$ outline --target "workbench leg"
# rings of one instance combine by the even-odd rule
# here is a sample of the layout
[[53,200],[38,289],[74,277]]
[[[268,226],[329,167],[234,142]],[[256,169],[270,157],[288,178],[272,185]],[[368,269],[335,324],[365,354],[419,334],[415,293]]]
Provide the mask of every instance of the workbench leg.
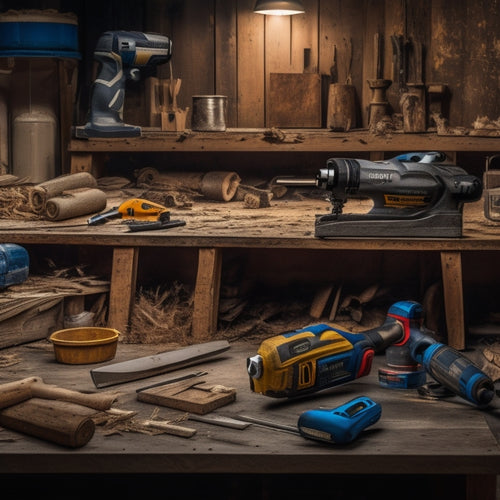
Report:
[[70,169],[70,173],[73,174],[82,172],[86,172],[93,173],[92,168],[92,153],[71,153]]
[[466,480],[466,500],[494,500],[498,497],[496,495],[497,483],[497,476],[493,475],[467,475]]
[[122,333],[128,332],[130,318],[132,313],[135,299],[138,259],[139,249],[135,247],[120,247],[113,250],[113,259],[109,303],[108,322],[107,320],[108,327],[113,328]]
[[219,300],[220,290],[222,257],[221,250],[216,248],[200,248],[198,254],[198,266],[196,284],[194,296],[193,316],[192,325],[192,336],[194,341],[202,341],[206,340],[217,331]]
[[448,340],[448,345],[456,349],[461,350],[465,349],[465,336],[464,315],[463,292],[462,274],[461,253],[458,251],[441,251],[441,261],[445,311]]

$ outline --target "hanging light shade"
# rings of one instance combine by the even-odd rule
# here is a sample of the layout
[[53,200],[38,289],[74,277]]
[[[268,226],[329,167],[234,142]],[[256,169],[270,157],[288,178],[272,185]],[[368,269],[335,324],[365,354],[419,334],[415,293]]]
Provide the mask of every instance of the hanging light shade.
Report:
[[300,0],[281,1],[271,0],[257,0],[256,4],[254,8],[254,12],[267,15],[288,15],[301,14],[305,12],[304,6]]

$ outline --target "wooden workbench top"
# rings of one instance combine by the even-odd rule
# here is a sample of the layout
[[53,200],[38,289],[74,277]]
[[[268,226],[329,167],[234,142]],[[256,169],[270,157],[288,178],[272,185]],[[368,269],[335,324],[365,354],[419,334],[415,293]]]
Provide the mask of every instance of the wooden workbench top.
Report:
[[[88,226],[87,222],[88,216],[57,222],[44,221],[0,219],[0,239],[20,244],[79,244],[112,246],[219,247],[323,249],[392,250],[435,250],[439,251],[484,250],[500,250],[500,223],[490,221],[484,217],[483,201],[464,204],[463,233],[462,238],[433,238],[391,237],[390,232],[383,238],[352,237],[318,238],[314,236],[315,214],[328,214],[332,208],[328,201],[319,199],[277,199],[271,201],[271,207],[255,209],[245,208],[244,203],[235,201],[227,202],[196,201],[187,209],[171,208],[171,219],[183,219],[187,225],[166,230],[131,232],[122,221],[114,219],[102,225]],[[353,200],[346,204],[345,213],[356,213],[368,211],[371,201]],[[108,209],[118,205],[111,197],[108,202]]]
[[[243,431],[189,420],[179,424],[197,429],[194,437],[186,438],[167,434],[147,435],[135,432],[124,432],[107,435],[97,425],[94,437],[82,448],[68,450],[58,445],[5,429],[0,448],[0,470],[4,473],[157,473],[268,473],[387,474],[500,474],[500,448],[495,438],[495,418],[500,410],[500,403],[494,399],[490,409],[480,410],[459,397],[431,400],[421,398],[415,390],[393,390],[384,388],[378,384],[378,367],[384,365],[384,355],[377,355],[370,374],[347,384],[295,400],[273,399],[250,391],[245,358],[255,354],[260,342],[240,341],[230,344],[229,350],[210,361],[173,372],[98,390],[94,387],[89,370],[101,365],[68,365],[57,363],[49,341],[31,343],[1,351],[2,360],[11,359],[12,365],[3,367],[0,382],[4,383],[33,376],[40,376],[45,383],[83,392],[118,390],[122,393],[112,408],[137,411],[137,418],[149,418],[157,406],[137,401],[136,390],[172,377],[198,371],[207,371],[206,381],[236,389],[236,401],[207,414],[235,417],[245,415],[296,427],[298,417],[303,410],[321,407],[333,408],[358,396],[368,396],[382,405],[382,418],[349,445],[332,445],[309,440],[290,432],[266,428],[252,424]],[[113,363],[174,349],[180,346],[124,344],[120,342]],[[182,411],[160,407],[159,417],[171,420],[185,416]],[[488,426],[487,419],[493,422],[493,429]]]

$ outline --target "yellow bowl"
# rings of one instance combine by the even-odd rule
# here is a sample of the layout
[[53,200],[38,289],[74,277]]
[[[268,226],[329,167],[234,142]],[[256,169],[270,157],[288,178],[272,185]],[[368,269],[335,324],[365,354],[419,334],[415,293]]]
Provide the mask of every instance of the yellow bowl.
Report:
[[115,358],[118,341],[119,333],[116,329],[96,327],[77,327],[60,330],[52,333],[49,338],[53,343],[56,360],[61,363],[70,364],[89,364],[103,362]]

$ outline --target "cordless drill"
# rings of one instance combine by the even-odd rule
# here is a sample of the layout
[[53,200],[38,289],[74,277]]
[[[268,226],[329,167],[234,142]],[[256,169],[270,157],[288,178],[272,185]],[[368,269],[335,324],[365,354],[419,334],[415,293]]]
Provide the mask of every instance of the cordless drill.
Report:
[[102,137],[132,137],[141,135],[141,127],[123,123],[123,110],[125,94],[125,80],[130,79],[136,81],[140,79],[140,72],[153,68],[170,60],[172,53],[172,41],[167,37],[162,35],[130,31],[106,31],[100,37],[95,48],[94,57],[99,63],[98,75],[91,88],[90,107],[88,121],[85,126],[75,127],[75,136],[79,138]]
[[423,326],[423,311],[421,305],[412,301],[400,301],[390,306],[385,321],[381,326],[359,333],[351,333],[326,324],[313,325],[266,339],[261,344],[256,355],[247,359],[247,369],[250,379],[250,387],[252,391],[273,397],[293,397],[318,391],[337,386],[369,374],[374,354],[383,352],[390,345],[407,346],[412,356],[437,382],[468,401],[479,406],[486,406],[493,399],[495,392],[492,380],[467,358],[451,347],[437,342]]

